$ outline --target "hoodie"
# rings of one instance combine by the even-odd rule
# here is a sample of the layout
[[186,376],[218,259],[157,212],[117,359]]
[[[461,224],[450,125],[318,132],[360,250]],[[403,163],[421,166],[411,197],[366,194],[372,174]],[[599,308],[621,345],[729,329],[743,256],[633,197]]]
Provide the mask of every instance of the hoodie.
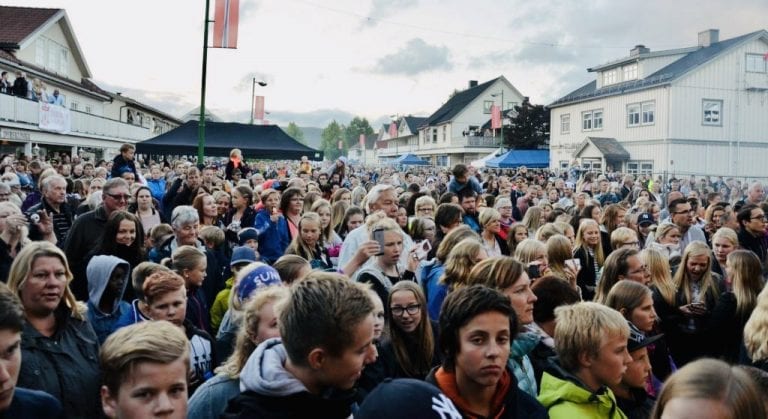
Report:
[[595,393],[591,392],[578,378],[566,371],[552,359],[548,370],[543,373],[540,393],[538,400],[548,411],[550,419],[569,419],[574,418],[591,419],[627,419],[626,415],[619,409],[615,396],[609,388],[604,387]]
[[352,405],[355,400],[355,390],[341,391],[330,389],[321,395],[316,395],[309,392],[303,383],[286,369],[287,353],[279,337],[262,342],[249,358],[240,375],[240,385],[241,395],[231,401],[223,418],[303,418],[312,417],[334,419],[350,418]]
[[[121,300],[128,284],[130,267],[127,261],[114,256],[104,255],[97,255],[92,258],[88,264],[87,269],[88,292],[89,296],[88,303],[88,318],[101,344],[114,329],[117,320],[126,312],[130,310],[130,303]],[[100,308],[100,304],[109,284],[111,275],[118,266],[124,268],[124,274],[117,294],[114,298],[112,306],[108,312],[103,312]]]

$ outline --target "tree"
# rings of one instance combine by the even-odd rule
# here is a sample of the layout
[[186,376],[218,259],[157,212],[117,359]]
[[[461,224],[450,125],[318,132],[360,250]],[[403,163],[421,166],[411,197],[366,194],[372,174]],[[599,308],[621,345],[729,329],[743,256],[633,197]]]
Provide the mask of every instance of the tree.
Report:
[[549,144],[550,130],[550,110],[542,105],[534,105],[529,102],[528,98],[525,98],[522,104],[514,107],[517,114],[511,120],[511,127],[505,127],[504,134],[504,142],[505,146],[511,149],[538,149]]
[[301,143],[306,145],[306,143],[303,132],[294,122],[290,122],[288,126],[287,126],[285,130],[286,134]]
[[[322,141],[321,145],[326,158],[330,160],[334,160],[345,153],[348,148],[343,142],[345,127],[339,124],[334,120],[322,131],[321,135]],[[339,141],[342,141],[343,149],[339,150]]]
[[359,138],[360,134],[364,134],[367,137],[374,134],[374,130],[370,125],[366,118],[362,118],[355,116],[345,130],[345,143],[346,147],[351,147],[359,143]]

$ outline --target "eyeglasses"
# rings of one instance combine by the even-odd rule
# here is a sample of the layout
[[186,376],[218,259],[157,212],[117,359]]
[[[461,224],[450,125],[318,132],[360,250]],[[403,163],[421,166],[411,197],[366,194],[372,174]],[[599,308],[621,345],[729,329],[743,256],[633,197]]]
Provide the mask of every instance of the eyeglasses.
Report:
[[693,209],[688,209],[690,210],[685,210],[674,212],[674,214],[679,215],[694,213],[696,211]]
[[120,200],[126,201],[130,200],[131,196],[127,194],[111,194],[107,193],[104,195],[106,195],[117,201],[122,201]]
[[[765,215],[759,215],[761,216],[750,217],[750,220],[756,220],[767,221],[768,219]],[[1,193],[0,196],[2,196]]]
[[411,315],[415,315],[419,313],[420,309],[420,304],[412,304],[414,305],[409,305],[405,307],[399,306],[395,306],[391,307],[391,313],[395,316],[402,316],[406,312]]
[[622,245],[625,246],[630,246],[639,247],[639,241],[634,241],[632,242],[623,242]]
[[435,210],[431,207],[421,207],[423,208],[418,208],[418,212],[432,212]]

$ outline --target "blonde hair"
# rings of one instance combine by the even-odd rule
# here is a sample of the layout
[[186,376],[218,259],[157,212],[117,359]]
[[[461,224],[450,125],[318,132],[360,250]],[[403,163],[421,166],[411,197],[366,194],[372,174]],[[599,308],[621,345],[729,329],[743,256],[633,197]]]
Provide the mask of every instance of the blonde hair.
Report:
[[643,261],[648,267],[651,277],[651,281],[650,286],[655,287],[666,303],[671,306],[675,306],[675,295],[677,289],[672,279],[670,264],[668,259],[662,253],[655,249],[651,248],[647,248],[641,251],[640,256]]
[[241,371],[250,356],[255,349],[261,342],[256,342],[259,324],[261,320],[261,311],[268,303],[273,303],[273,307],[278,306],[280,302],[287,298],[289,294],[289,289],[282,286],[270,286],[258,291],[246,304],[243,311],[239,330],[236,339],[233,352],[226,362],[214,371],[218,374],[225,374],[232,379],[238,379]]
[[496,209],[487,207],[482,209],[480,213],[478,221],[484,227],[491,222],[496,221],[501,219],[500,213]]
[[323,243],[330,243],[333,237],[334,230],[333,229],[334,225],[333,220],[333,212],[332,207],[330,202],[324,199],[318,199],[311,204],[310,211],[318,214],[319,218],[319,208],[327,208],[329,213],[329,221],[328,225],[324,227],[320,224],[321,239]]
[[514,258],[515,258],[524,264],[534,262],[539,254],[547,255],[547,249],[545,244],[537,240],[528,238],[522,241],[516,247],[514,254]]
[[581,369],[579,356],[586,351],[590,357],[596,358],[604,341],[610,337],[621,337],[627,340],[630,331],[626,319],[618,312],[610,308],[594,302],[582,302],[571,305],[566,305],[555,308],[556,323],[554,336],[555,348],[563,367],[570,372],[577,372]]
[[712,237],[712,244],[715,240],[722,239],[728,240],[735,248],[739,248],[739,243],[737,233],[733,229],[726,227],[720,227],[715,233]]
[[452,288],[461,286],[468,276],[474,265],[478,253],[483,250],[482,244],[477,240],[473,238],[466,238],[458,243],[450,252],[445,262],[445,269],[439,280],[439,284],[444,284]]
[[[19,207],[11,202],[7,201],[5,202],[0,202],[0,211],[8,211],[8,215],[23,215],[23,214]],[[30,243],[30,241],[28,237],[29,229],[27,226],[22,226],[18,228],[19,238],[19,242],[21,245],[23,247]]]
[[572,250],[570,240],[565,236],[561,234],[556,234],[547,239],[546,246],[549,266],[551,274],[563,280],[568,281],[568,277],[565,271],[565,261],[571,259],[572,259]]
[[672,230],[676,230],[681,231],[677,225],[670,223],[663,223],[657,227],[655,231],[654,237],[654,241],[660,243],[659,239],[666,237]]
[[524,225],[528,228],[529,232],[535,233],[543,224],[546,220],[542,220],[542,208],[537,206],[533,206],[528,208],[521,222]]
[[711,359],[700,359],[686,365],[671,376],[666,382],[655,405],[651,418],[659,419],[663,416],[665,407],[672,399],[679,398],[710,400],[716,402],[727,414],[726,418],[730,419],[745,418],[760,418],[765,417],[765,407],[758,387],[749,375],[739,367],[729,365],[723,361]]
[[707,256],[707,265],[703,274],[700,280],[700,285],[701,291],[699,295],[699,301],[706,301],[706,297],[711,294],[716,298],[719,296],[719,290],[712,275],[710,268],[711,266],[711,251],[705,242],[694,241],[687,245],[679,267],[673,278],[673,282],[676,288],[683,292],[684,304],[688,304],[693,303],[691,291],[691,280],[687,272],[687,262],[692,257]]
[[632,240],[638,241],[638,237],[636,232],[629,228],[625,227],[618,227],[611,233],[610,238],[611,245],[612,249],[618,249],[623,246],[625,242]]
[[117,330],[109,336],[101,347],[99,356],[103,382],[112,396],[116,396],[122,383],[130,377],[137,365],[144,362],[149,363],[170,364],[180,359],[189,373],[189,342],[183,330],[169,322],[160,320],[140,322]]
[[48,241],[34,241],[23,247],[14,260],[11,266],[8,276],[8,286],[23,302],[22,293],[27,281],[32,272],[35,261],[41,257],[51,257],[58,258],[62,264],[65,270],[65,277],[67,285],[64,288],[63,295],[59,307],[65,306],[69,309],[71,317],[80,320],[85,320],[84,314],[80,309],[75,298],[70,289],[69,284],[73,278],[66,256],[63,251]]
[[632,312],[642,304],[644,299],[652,296],[652,292],[650,288],[638,282],[624,279],[617,282],[609,291],[605,300],[604,305],[620,312],[622,309],[627,310],[622,314],[627,320],[631,320]]
[[199,232],[199,236],[204,242],[209,243],[216,247],[220,246],[225,240],[225,234],[218,226],[208,225],[201,228]]
[[[584,241],[583,237],[584,231],[587,227],[593,227],[599,230],[599,226],[596,220],[590,219],[581,219],[579,222],[578,233],[577,231],[575,242],[575,249],[581,248],[588,249],[588,245]],[[598,266],[602,267],[605,259],[601,243],[599,241],[593,250]]]
[[317,224],[318,230],[322,232],[322,228],[320,218],[318,214],[314,212],[307,212],[302,215],[298,224],[298,233],[292,240],[285,252],[285,254],[293,254],[301,256],[308,260],[312,260],[315,259],[315,249],[308,246],[302,238],[301,231],[302,224],[309,222],[313,222]]
[[545,243],[551,237],[559,234],[563,236],[564,232],[561,227],[557,226],[555,223],[547,223],[543,225],[536,231],[535,238],[537,240]]
[[466,239],[472,239],[480,243],[482,238],[467,225],[460,225],[449,232],[440,243],[435,256],[438,261],[445,263],[457,244]]
[[733,286],[733,292],[736,298],[736,315],[742,318],[746,317],[754,308],[757,302],[757,297],[763,287],[762,276],[762,267],[759,259],[752,251],[746,250],[736,250],[727,255],[727,264],[732,274],[731,278]]
[[747,354],[753,362],[764,360],[768,360],[768,287],[764,287],[758,296],[756,304],[744,328],[744,342]]
[[183,245],[178,247],[172,254],[171,258],[164,258],[162,264],[165,266],[170,268],[175,272],[182,275],[185,270],[193,270],[200,264],[202,260],[206,259],[206,254],[201,250],[195,247],[187,245]]

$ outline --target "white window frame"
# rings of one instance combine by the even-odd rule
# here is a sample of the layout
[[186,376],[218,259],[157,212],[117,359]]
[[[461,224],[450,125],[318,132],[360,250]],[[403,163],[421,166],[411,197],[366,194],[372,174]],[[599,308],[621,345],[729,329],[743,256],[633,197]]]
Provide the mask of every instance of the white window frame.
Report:
[[640,126],[640,122],[641,112],[642,107],[641,103],[632,103],[627,105],[627,126],[630,127]]
[[446,142],[447,138],[447,126],[444,125],[442,128],[442,138],[443,142]]
[[519,105],[518,102],[507,102],[507,108],[504,110],[512,110],[517,106]]
[[641,104],[641,125],[655,125],[655,101],[648,101],[650,102],[645,102]]
[[603,72],[603,85],[605,86],[614,84],[618,82],[618,74],[616,70],[617,69],[612,69]]
[[432,143],[437,143],[438,132],[437,128],[432,128]]
[[73,102],[70,102],[70,109],[73,110],[77,111],[79,106],[79,103],[75,101],[71,101]]
[[745,57],[745,71],[748,73],[758,73],[765,74],[767,70],[768,65],[768,61],[766,61],[763,54],[747,53]]
[[559,163],[559,168],[562,170],[568,169],[570,165],[570,162],[567,160],[560,160]]
[[493,106],[494,102],[493,100],[485,100],[483,103],[483,113],[486,114],[490,114],[491,112],[491,107]]
[[645,160],[639,160],[635,161],[628,161],[626,164],[626,171],[628,174],[639,175],[653,175],[653,170],[654,162]]
[[560,115],[560,124],[561,134],[568,134],[570,131],[570,115],[571,114],[568,113]]
[[593,130],[602,130],[603,128],[603,110],[601,109],[597,109],[593,111],[592,110],[593,120]]
[[[723,100],[719,99],[702,99],[702,125],[707,126],[723,126]],[[716,105],[716,109],[712,108]]]
[[622,67],[624,81],[634,80],[638,78],[638,67],[637,63],[633,63]]
[[592,122],[592,111],[585,111],[583,112],[582,113],[582,131],[589,131],[593,130]]
[[587,170],[588,171],[593,171],[602,172],[602,163],[601,159],[599,159],[593,158],[595,159],[589,158],[591,159],[582,159],[581,165],[583,169]]

